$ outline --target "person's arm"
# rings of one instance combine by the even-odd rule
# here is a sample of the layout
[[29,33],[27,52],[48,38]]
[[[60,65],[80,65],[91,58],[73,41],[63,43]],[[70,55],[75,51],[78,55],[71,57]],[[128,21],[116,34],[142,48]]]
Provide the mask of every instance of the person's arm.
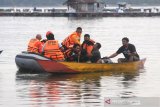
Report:
[[42,55],[44,55],[44,50],[46,43],[42,46]]
[[133,46],[131,48],[131,52],[128,52],[128,55],[133,56],[137,54],[136,49],[134,45],[130,45]]
[[128,55],[130,56],[134,56],[138,53],[136,52],[131,52],[133,53],[129,52],[128,51]]
[[113,58],[117,56],[119,54],[115,53],[111,55],[107,58]]
[[122,53],[123,49],[122,48],[124,47],[120,47],[117,51],[117,52],[114,53],[108,57],[104,57],[107,58],[113,58],[117,56],[118,54]]
[[36,41],[35,45],[38,49],[38,53],[42,53],[42,45],[41,41],[37,42]]
[[108,57],[106,58],[113,58],[117,56],[119,54],[123,52],[123,47],[121,47],[117,50],[118,51],[114,53]]
[[43,46],[41,42],[39,42],[38,47],[39,54],[40,53],[42,53],[42,48]]

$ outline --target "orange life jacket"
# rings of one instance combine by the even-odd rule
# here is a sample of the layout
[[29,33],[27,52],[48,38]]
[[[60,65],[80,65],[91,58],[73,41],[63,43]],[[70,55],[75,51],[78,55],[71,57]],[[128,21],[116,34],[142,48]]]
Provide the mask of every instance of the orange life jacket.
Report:
[[45,56],[52,59],[57,61],[60,60],[64,60],[64,56],[60,49],[59,45],[57,40],[49,40],[45,43],[44,48],[44,56]]
[[31,39],[29,42],[27,52],[39,53],[38,51],[38,47],[35,45],[37,42],[41,42],[39,40],[34,38],[35,39]]
[[64,52],[65,58],[69,58],[71,55],[72,49],[68,49]]
[[64,52],[64,53],[66,61],[78,61],[78,53],[74,52],[72,48],[68,49]]
[[76,32],[73,33],[63,40],[65,41],[61,42],[63,43],[61,44],[67,48],[69,48],[73,47],[74,44],[80,44],[80,39],[81,35]]
[[91,53],[93,49],[93,44],[94,46],[95,41],[90,39],[88,43],[83,43],[82,45],[82,49],[86,50],[88,56],[91,56]]

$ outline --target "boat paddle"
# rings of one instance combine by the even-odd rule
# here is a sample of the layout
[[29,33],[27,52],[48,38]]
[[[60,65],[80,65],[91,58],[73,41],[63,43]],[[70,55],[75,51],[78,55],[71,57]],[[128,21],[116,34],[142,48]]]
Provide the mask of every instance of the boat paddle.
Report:
[[0,50],[0,55],[3,51],[4,50]]
[[79,62],[81,53],[79,51],[78,56],[78,64]]

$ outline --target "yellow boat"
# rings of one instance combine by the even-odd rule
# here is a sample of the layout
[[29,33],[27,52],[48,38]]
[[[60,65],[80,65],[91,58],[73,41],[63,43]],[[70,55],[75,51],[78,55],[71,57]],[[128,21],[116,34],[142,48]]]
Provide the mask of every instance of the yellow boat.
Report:
[[127,72],[132,71],[136,71],[143,68],[146,60],[146,58],[142,59],[139,61],[131,62],[121,63],[103,64],[91,63],[87,63],[69,62],[59,62],[53,61],[49,59],[39,55],[30,53],[23,53],[16,56],[16,63],[19,69],[23,70],[24,69],[31,70],[32,72],[36,71],[40,72],[40,71],[44,72],[53,73],[87,73],[98,72],[121,71]]
[[[136,71],[142,68],[143,68],[144,64],[146,59],[141,59],[143,60],[133,62],[121,63],[104,64],[90,63],[85,63],[69,62],[56,62],[50,61],[49,63],[45,61],[39,60],[38,63],[42,66],[45,71],[53,73],[79,73],[94,72],[98,72],[115,71],[126,71],[124,72],[131,71]],[[54,65],[56,66],[53,66]]]

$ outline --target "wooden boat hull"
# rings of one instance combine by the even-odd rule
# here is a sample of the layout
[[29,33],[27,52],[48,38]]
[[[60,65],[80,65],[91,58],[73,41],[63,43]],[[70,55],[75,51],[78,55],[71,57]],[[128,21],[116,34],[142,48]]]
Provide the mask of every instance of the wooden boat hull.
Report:
[[142,68],[143,68],[144,64],[146,59],[143,59],[139,61],[123,63],[104,64],[90,63],[86,63],[68,62],[59,62],[53,61],[49,59],[38,55],[32,54],[21,54],[16,56],[16,63],[19,69],[26,69],[34,71],[39,71],[51,73],[84,73],[99,72],[116,71],[123,71],[125,72],[136,71]]

